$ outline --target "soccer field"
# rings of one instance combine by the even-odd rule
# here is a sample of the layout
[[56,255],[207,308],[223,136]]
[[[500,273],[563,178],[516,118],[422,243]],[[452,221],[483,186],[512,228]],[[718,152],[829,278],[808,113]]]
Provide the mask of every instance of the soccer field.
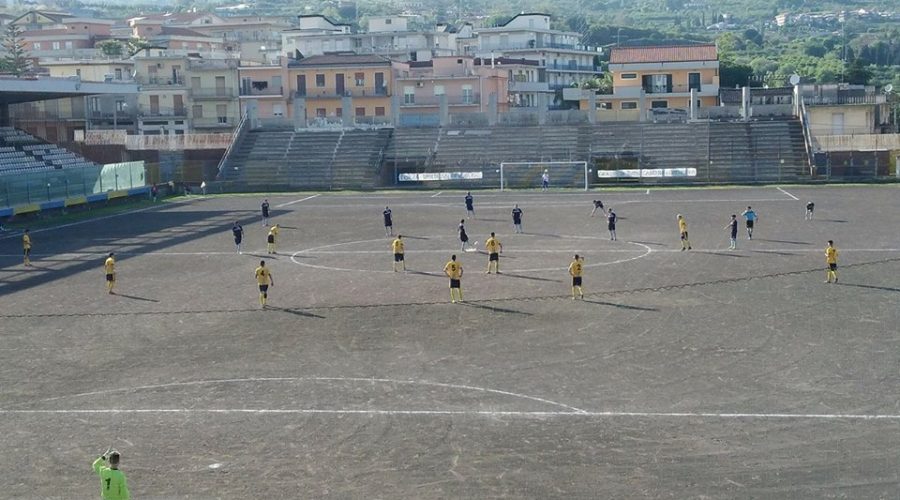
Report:
[[[462,192],[335,194],[296,193],[269,197],[273,222],[281,225],[277,256],[267,256],[259,209],[263,196],[201,197],[32,233],[34,268],[22,267],[20,235],[0,236],[0,498],[97,498],[98,482],[89,465],[108,445],[120,450],[133,498],[735,498],[890,498],[900,490],[900,189],[888,186],[622,190],[606,192],[474,192],[476,219],[466,221],[467,234],[481,247],[492,230],[503,244],[499,275],[486,275],[487,254],[459,252],[456,227],[465,214]],[[391,239],[383,235],[382,210],[393,210],[394,232],[405,235],[407,273],[392,273]],[[464,304],[451,304],[443,265],[456,252],[464,267]],[[741,222],[736,251],[729,251],[728,221],[751,205],[760,216],[750,241]],[[584,301],[572,301],[567,267],[574,253],[585,255]],[[254,270],[265,259],[275,278],[267,310],[259,310]],[[825,285],[825,244],[831,238],[839,250],[839,285]],[[618,213],[618,241],[610,241],[605,218],[589,216],[595,198]],[[105,294],[103,259],[112,250],[118,257],[117,295]],[[693,250],[681,252],[676,213],[686,216]],[[230,229],[234,220],[244,224],[244,254],[236,254]],[[524,211],[524,234],[513,234],[510,212],[516,202]],[[814,221],[803,220],[807,200],[816,202]]]

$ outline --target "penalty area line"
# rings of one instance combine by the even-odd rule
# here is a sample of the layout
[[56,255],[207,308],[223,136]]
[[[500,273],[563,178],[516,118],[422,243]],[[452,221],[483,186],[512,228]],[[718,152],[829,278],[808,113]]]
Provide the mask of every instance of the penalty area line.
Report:
[[792,198],[795,201],[799,201],[799,198],[798,198],[789,192],[780,187],[776,187],[776,189],[788,196]]
[[276,208],[282,208],[288,206],[318,197],[322,194],[320,193],[316,193],[318,194],[313,195],[300,199],[276,205]]

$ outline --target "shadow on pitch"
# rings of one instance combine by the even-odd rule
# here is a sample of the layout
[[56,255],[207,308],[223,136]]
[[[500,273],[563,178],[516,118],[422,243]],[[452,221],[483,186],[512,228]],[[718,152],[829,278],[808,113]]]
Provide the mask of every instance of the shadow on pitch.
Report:
[[403,234],[403,238],[405,239],[424,240],[429,240],[429,238],[425,237],[416,236],[412,235]]
[[562,236],[554,234],[542,233],[528,232],[522,233],[531,236],[539,236],[553,238],[562,238]]
[[844,286],[854,287],[884,291],[895,292],[900,292],[900,288],[884,287],[871,285],[857,284],[852,283],[838,282],[837,285]]
[[287,308],[267,305],[265,310],[270,310],[282,312],[298,316],[314,318],[321,319],[326,319],[326,317],[292,308]]
[[635,241],[629,241],[632,243],[647,245],[658,246],[665,246],[667,245],[661,243],[655,242]]
[[849,222],[847,220],[833,219],[817,219],[815,220],[825,222],[841,223],[845,223]]
[[501,272],[500,276],[503,276],[521,279],[549,282],[554,282],[559,283],[564,282],[561,280],[554,279],[535,277],[537,276],[529,276],[509,273],[505,272]]
[[417,270],[407,269],[406,272],[408,274],[413,274],[425,276],[436,277],[446,277],[446,275],[442,273],[434,272],[421,271]]
[[758,238],[757,241],[761,241],[778,243],[798,245],[810,245],[810,243],[806,242],[794,241],[786,240],[782,240],[766,239]]
[[488,310],[493,312],[497,312],[509,314],[514,314],[528,316],[532,316],[532,314],[530,313],[520,311],[492,306],[469,302],[462,302],[461,304],[465,306],[482,309]]
[[632,310],[645,311],[656,312],[659,310],[656,308],[651,308],[621,304],[614,303],[596,300],[589,300],[585,299],[583,302],[595,304],[599,305],[610,306],[623,309]]
[[143,297],[125,294],[115,292],[113,295],[124,298],[139,301],[143,301],[157,303],[159,302],[159,300]]
[[714,256],[725,257],[742,258],[746,258],[747,256],[734,253],[733,254],[731,250],[727,253],[723,252],[707,251],[693,251],[693,253],[697,253],[702,254]]
[[751,250],[752,252],[757,253],[770,254],[784,256],[795,256],[798,254],[788,252],[784,252],[767,250]]

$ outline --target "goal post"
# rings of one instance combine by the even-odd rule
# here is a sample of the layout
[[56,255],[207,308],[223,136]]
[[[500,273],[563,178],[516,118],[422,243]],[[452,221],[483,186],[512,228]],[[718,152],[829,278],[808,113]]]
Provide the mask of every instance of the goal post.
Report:
[[549,188],[567,188],[588,190],[590,183],[590,175],[587,161],[549,161],[547,162],[500,162],[500,190],[537,188],[541,188],[544,172],[549,176]]

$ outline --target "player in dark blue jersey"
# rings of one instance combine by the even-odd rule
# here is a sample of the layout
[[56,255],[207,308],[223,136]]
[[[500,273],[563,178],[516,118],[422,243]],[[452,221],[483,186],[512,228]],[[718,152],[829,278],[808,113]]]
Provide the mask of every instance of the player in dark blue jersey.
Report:
[[392,212],[389,207],[386,206],[383,212],[383,216],[385,231],[385,236],[393,236],[392,227]]
[[610,208],[607,215],[608,226],[608,230],[610,234],[610,239],[614,241],[617,239],[616,234],[616,230],[617,216],[614,212],[612,208]]
[[475,217],[475,213],[473,203],[473,198],[470,192],[467,192],[465,198],[465,202],[467,215],[474,219]]
[[242,253],[241,246],[243,234],[243,229],[241,225],[236,221],[235,221],[232,228],[232,231],[237,251],[240,255]]
[[523,233],[522,222],[523,212],[516,203],[515,208],[511,211],[515,232],[516,233]]
[[733,250],[736,249],[736,245],[738,230],[738,225],[737,214],[732,214],[729,224],[724,227],[725,230],[730,230],[730,243],[729,250]]

